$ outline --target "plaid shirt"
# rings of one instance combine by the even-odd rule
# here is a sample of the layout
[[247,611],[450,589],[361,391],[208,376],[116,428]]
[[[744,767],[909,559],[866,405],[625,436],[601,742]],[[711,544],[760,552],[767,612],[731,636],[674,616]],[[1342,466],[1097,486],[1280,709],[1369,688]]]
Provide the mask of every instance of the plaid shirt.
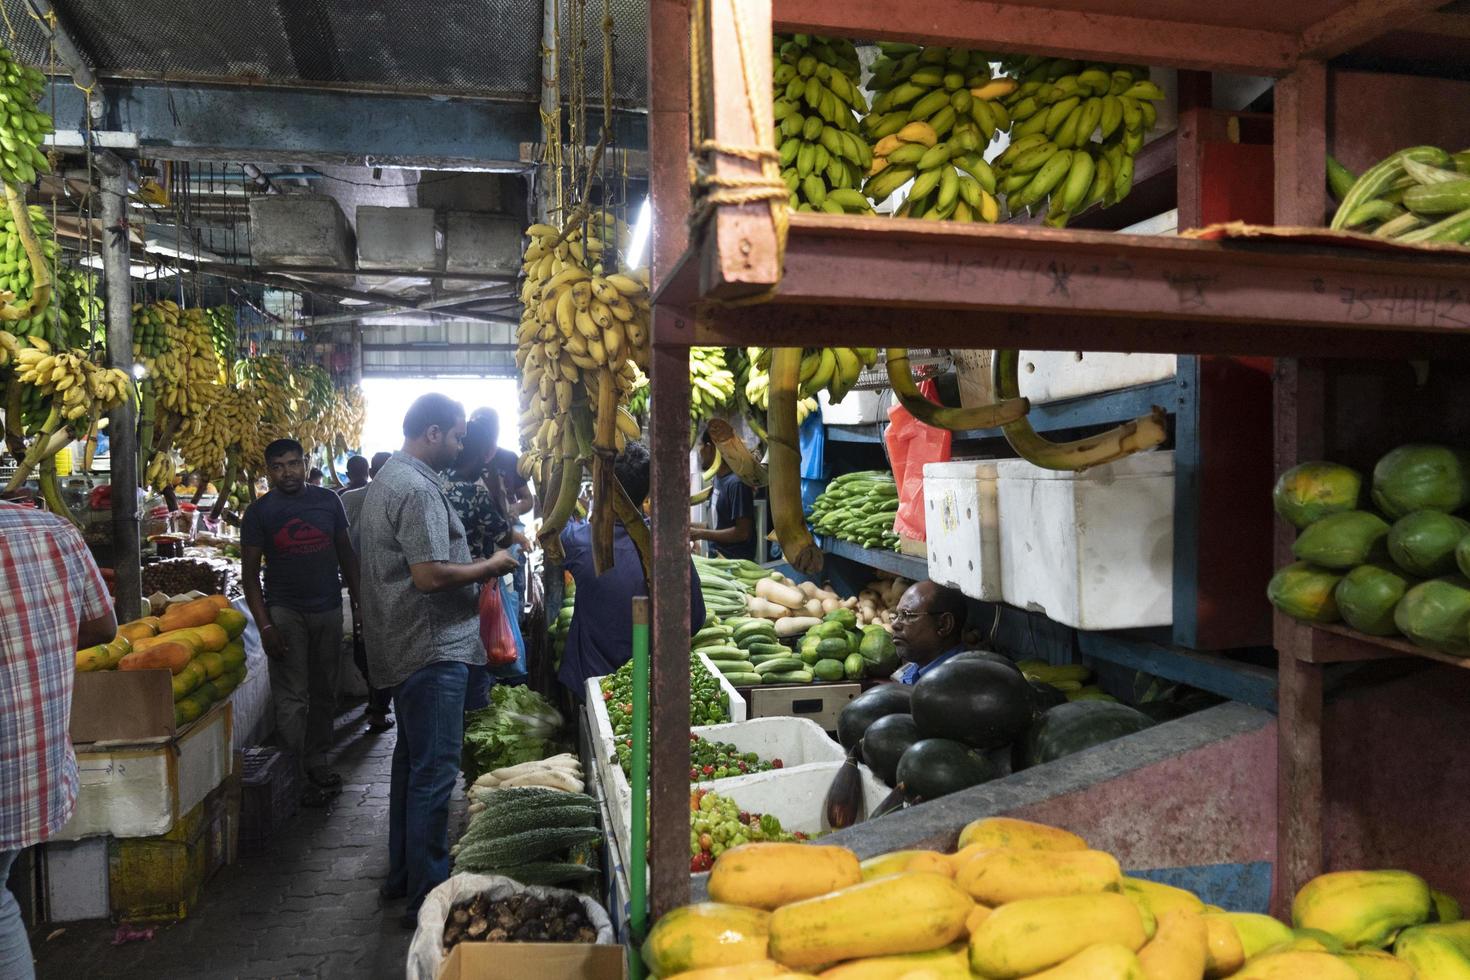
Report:
[[70,820],[78,787],[76,764],[69,733],[78,624],[107,615],[113,609],[104,582],[80,535],[67,522],[33,509],[0,502],[0,628],[0,851],[19,849],[44,841]]

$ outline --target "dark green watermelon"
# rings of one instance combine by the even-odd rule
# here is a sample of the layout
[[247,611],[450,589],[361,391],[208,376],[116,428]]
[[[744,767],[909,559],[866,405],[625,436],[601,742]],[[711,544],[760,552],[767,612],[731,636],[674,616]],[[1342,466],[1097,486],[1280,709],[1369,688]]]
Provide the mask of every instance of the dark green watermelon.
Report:
[[945,662],[926,673],[913,687],[911,713],[924,737],[952,739],[980,749],[989,749],[1009,744],[1024,732],[1031,721],[1035,708],[1030,682],[1014,667],[982,659],[956,659]]
[[1030,683],[1036,710],[1043,711],[1058,705],[1068,703],[1065,692],[1045,682],[1032,680]]
[[878,718],[891,714],[906,713],[910,712],[910,700],[913,687],[896,683],[883,683],[858,695],[844,707],[839,715],[837,729],[839,741],[846,748],[851,748],[859,743],[869,725]]
[[985,754],[957,741],[938,738],[927,738],[916,742],[905,751],[899,761],[896,774],[898,783],[902,785],[906,798],[911,802],[930,800],[1000,777],[1001,771]]
[[889,786],[894,786],[898,762],[904,752],[921,738],[918,728],[910,714],[892,714],[878,718],[869,725],[862,739],[862,758],[872,771]]
[[997,663],[1017,670],[1015,661],[1003,654],[994,651],[978,650],[966,650],[950,658],[946,663],[950,663],[969,660],[974,660]]
[[1115,702],[1085,700],[1071,702],[1048,709],[1036,719],[1018,748],[1015,758],[1017,770],[1053,761],[1063,757],[1148,728],[1155,724],[1154,720],[1134,708]]

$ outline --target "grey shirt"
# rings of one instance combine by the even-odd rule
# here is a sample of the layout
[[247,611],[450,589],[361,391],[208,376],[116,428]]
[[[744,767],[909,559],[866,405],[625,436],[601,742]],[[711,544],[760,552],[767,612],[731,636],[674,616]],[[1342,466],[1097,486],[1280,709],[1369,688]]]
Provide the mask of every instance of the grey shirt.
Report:
[[484,665],[486,656],[478,635],[478,588],[472,585],[437,593],[423,593],[414,586],[409,568],[413,564],[436,561],[464,564],[472,560],[464,528],[441,488],[439,475],[420,459],[397,451],[367,488],[355,527],[359,535],[362,598],[361,607],[369,670],[377,687],[393,688],[427,665],[445,661]]
[[361,551],[359,532],[359,520],[368,487],[366,486],[344,491],[340,497],[348,520],[350,536],[355,550]]

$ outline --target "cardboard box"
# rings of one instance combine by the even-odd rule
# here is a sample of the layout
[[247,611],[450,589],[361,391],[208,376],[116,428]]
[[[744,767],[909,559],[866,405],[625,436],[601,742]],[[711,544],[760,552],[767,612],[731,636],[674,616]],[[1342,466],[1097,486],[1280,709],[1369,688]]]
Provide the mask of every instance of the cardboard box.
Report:
[[537,980],[624,980],[627,976],[625,949],[620,945],[537,943],[488,943],[464,942],[454,947],[439,974],[439,980],[502,980],[533,977]]
[[170,738],[176,734],[171,673],[166,668],[148,670],[83,672],[75,676],[70,732],[74,744],[102,742],[131,742],[155,738]]

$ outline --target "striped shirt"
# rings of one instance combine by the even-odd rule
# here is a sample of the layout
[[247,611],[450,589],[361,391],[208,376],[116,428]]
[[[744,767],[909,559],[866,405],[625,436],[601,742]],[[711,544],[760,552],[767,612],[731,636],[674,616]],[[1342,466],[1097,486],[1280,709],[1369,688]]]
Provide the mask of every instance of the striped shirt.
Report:
[[76,764],[69,733],[77,634],[81,622],[106,616],[112,609],[106,586],[79,533],[68,522],[30,508],[0,502],[0,610],[0,851],[20,849],[44,841],[70,820],[78,787]]

